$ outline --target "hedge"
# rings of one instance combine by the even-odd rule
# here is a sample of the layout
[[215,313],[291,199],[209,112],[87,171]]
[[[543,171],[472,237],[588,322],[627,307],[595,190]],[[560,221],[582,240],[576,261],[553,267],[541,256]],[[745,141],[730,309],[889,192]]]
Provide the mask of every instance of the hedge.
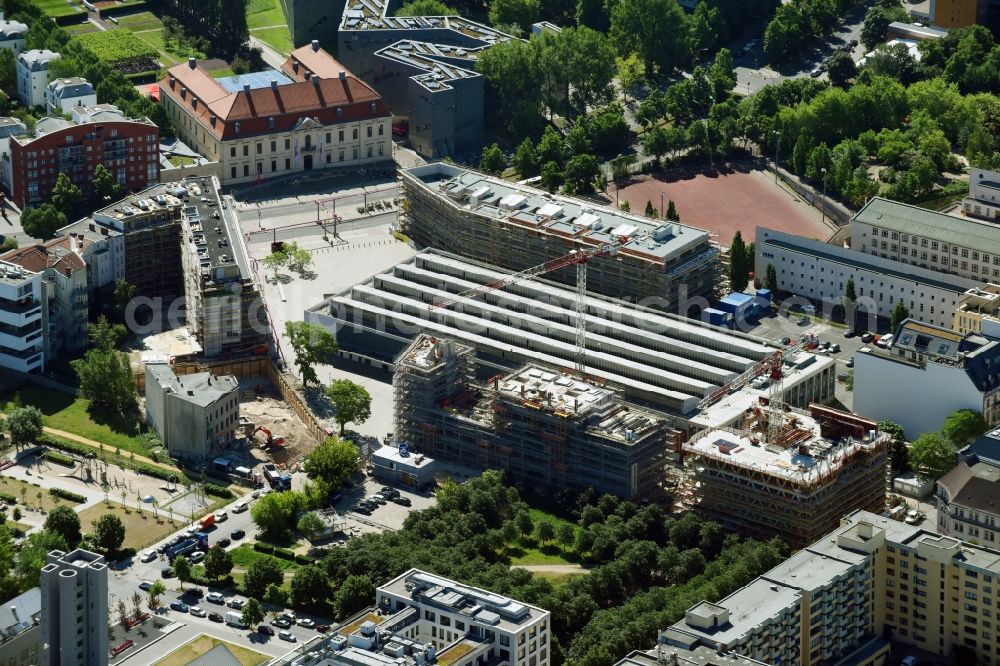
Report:
[[223,499],[233,499],[235,494],[227,487],[211,483],[206,483],[204,486],[204,490],[206,494]]
[[[38,444],[51,448],[73,453],[81,456],[96,455],[97,450],[87,445],[44,434],[38,438]],[[134,467],[137,473],[168,481],[174,481],[180,483],[187,483],[187,478],[181,470],[172,470],[139,462]],[[126,463],[128,459],[124,456],[118,456],[117,463],[114,454],[105,449],[105,455],[109,462],[120,466]]]
[[307,556],[303,555],[295,555],[294,560],[298,564],[307,566],[310,565],[315,564],[316,560]]
[[53,496],[78,503],[83,503],[87,501],[87,498],[79,494],[60,488],[50,488],[49,493]]
[[255,551],[267,554],[274,554],[276,549],[273,545],[255,542],[253,546]]
[[43,454],[45,459],[53,463],[69,467],[73,467],[76,465],[76,461],[68,455],[54,451],[47,451]]
[[292,550],[285,548],[278,547],[273,549],[273,554],[277,557],[287,560],[294,561],[295,559],[295,554]]
[[0,492],[0,500],[1,500],[8,504],[16,504],[16,499],[14,495]]

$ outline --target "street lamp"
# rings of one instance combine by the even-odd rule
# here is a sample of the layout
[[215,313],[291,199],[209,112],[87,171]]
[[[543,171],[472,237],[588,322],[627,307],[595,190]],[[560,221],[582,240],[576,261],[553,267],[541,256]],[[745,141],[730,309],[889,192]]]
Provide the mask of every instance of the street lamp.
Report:
[[661,191],[660,196],[661,201],[660,210],[660,216],[662,220],[664,217],[664,192]]
[[775,160],[774,164],[775,168],[775,183],[779,182],[778,181],[778,159],[781,133],[776,130],[771,131],[775,137]]
[[825,218],[826,196],[826,177],[827,170],[824,166],[821,170],[823,183],[823,199],[821,207],[822,215],[822,221],[825,225]]

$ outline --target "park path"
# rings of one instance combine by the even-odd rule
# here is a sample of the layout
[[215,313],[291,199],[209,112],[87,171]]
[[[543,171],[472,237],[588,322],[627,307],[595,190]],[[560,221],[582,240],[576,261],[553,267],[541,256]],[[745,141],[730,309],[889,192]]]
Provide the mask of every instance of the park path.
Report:
[[589,574],[590,570],[585,568],[578,564],[566,564],[558,565],[550,564],[548,565],[512,565],[512,568],[517,568],[526,570],[532,572],[562,574]]

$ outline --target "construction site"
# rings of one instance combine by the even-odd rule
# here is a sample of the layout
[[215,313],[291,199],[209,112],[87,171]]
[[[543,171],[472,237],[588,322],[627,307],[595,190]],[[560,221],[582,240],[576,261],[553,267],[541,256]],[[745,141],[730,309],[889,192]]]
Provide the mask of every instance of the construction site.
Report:
[[[689,301],[714,297],[721,277],[720,251],[706,231],[674,222],[662,222],[517,184],[442,162],[403,170],[401,179],[408,204],[400,216],[400,229],[420,247],[432,247],[514,271],[522,271],[576,251],[590,251],[617,243],[617,252],[593,256],[590,262],[587,290],[670,312],[686,311]],[[573,285],[578,276],[569,265],[550,272],[548,278]]]
[[802,548],[836,527],[843,516],[860,508],[880,514],[885,508],[891,481],[888,453],[890,437],[877,431],[877,423],[857,415],[814,404],[806,411],[787,408],[780,399],[780,392],[773,392],[770,400],[762,398],[745,413],[741,429],[717,428],[702,430],[682,445],[687,478],[678,491],[678,500],[702,514],[744,535],[767,538],[778,536],[795,548]]
[[631,404],[603,383],[531,362],[518,370],[477,382],[475,349],[452,340],[420,334],[399,358],[393,378],[395,441],[426,455],[474,468],[496,468],[506,470],[513,482],[535,489],[589,488],[631,499],[657,496],[664,477],[665,466],[676,464],[682,433],[674,428],[672,418]]

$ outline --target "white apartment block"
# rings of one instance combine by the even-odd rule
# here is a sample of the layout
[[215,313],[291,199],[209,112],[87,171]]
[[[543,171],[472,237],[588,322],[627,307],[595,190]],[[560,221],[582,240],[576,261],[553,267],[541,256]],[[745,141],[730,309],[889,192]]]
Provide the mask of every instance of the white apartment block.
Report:
[[685,618],[661,634],[661,641],[688,649],[698,645],[748,656],[769,664],[847,664],[863,666],[886,663],[890,639],[947,658],[960,646],[973,650],[980,665],[1000,664],[1000,636],[994,623],[1000,608],[1000,554],[937,532],[860,510],[845,517],[840,527],[743,588],[716,603],[703,602],[689,609]]
[[107,666],[109,657],[108,569],[103,556],[81,549],[67,553],[57,550],[49,553],[41,572],[41,629],[39,642],[40,666]]
[[70,114],[77,107],[91,107],[97,105],[97,97],[92,85],[87,80],[80,77],[73,77],[52,80],[45,89],[46,109],[49,114]]
[[61,57],[59,54],[46,49],[35,49],[23,52],[18,56],[16,69],[18,98],[25,107],[32,108],[38,106],[44,106],[46,102],[46,92],[49,81],[49,63]]
[[851,226],[851,248],[856,251],[943,273],[948,273],[980,282],[1000,281],[1000,226],[983,220],[953,216],[881,198],[875,197],[854,215]]
[[27,271],[21,266],[0,260],[0,367],[21,372],[41,371],[45,368],[44,347],[44,329],[47,324],[41,273]]
[[968,194],[963,200],[963,213],[968,216],[993,221],[1000,220],[1000,172],[986,170],[970,166],[969,175],[969,189]]
[[815,302],[842,304],[848,280],[853,279],[860,312],[866,312],[874,303],[876,316],[888,319],[899,300],[904,302],[913,318],[938,326],[951,327],[963,295],[969,290],[982,285],[976,281],[915,266],[779,231],[758,227],[756,231],[756,275],[765,275],[768,264],[775,266],[778,290],[798,295]]
[[28,26],[22,22],[4,20],[0,19],[0,48],[10,50],[16,58],[24,50],[26,32],[28,32]]
[[962,461],[938,481],[936,486],[938,529],[940,533],[992,548],[997,548],[1000,541],[1000,469],[995,462],[969,458]]

